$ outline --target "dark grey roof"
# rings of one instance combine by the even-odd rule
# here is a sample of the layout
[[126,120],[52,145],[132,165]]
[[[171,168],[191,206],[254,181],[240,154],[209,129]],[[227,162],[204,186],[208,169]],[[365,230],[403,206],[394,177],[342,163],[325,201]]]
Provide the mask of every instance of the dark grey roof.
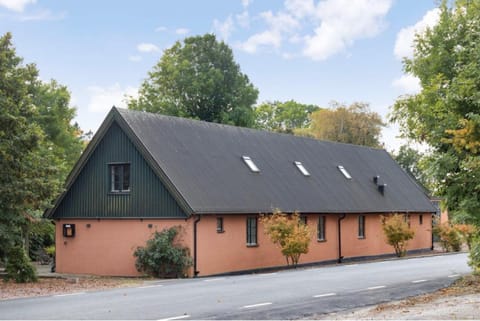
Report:
[[[111,113],[123,128],[127,130],[141,150],[158,168],[162,178],[176,197],[194,213],[267,213],[277,208],[286,212],[318,213],[421,212],[436,212],[423,192],[392,159],[386,151],[366,147],[322,141],[309,138],[288,135],[148,113],[114,108]],[[260,170],[259,174],[252,172],[243,161],[242,156],[250,156]],[[379,183],[387,183],[383,196],[372,179],[376,174],[380,176]],[[294,161],[301,161],[311,176],[305,176],[295,167]],[[352,179],[346,179],[338,169],[340,164],[351,174]]]

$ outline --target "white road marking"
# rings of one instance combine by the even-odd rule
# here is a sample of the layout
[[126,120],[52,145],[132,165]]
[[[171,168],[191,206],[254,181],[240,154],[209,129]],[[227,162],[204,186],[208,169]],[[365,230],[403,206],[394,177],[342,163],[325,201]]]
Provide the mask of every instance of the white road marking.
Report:
[[383,285],[380,286],[368,287],[367,290],[374,290],[379,289],[387,287]]
[[312,297],[316,298],[327,297],[331,296],[335,296],[337,294],[335,293],[326,293],[324,294],[315,295]]
[[85,292],[78,292],[74,293],[62,294],[54,295],[54,297],[58,297],[73,296],[78,295],[85,294]]
[[205,282],[211,282],[223,280],[226,278],[214,278],[212,279],[208,279],[202,280]]
[[360,264],[348,264],[344,266],[348,267],[355,267],[359,265]]
[[420,283],[428,281],[424,279],[420,279],[422,280],[417,280],[410,282],[413,283]]
[[256,304],[243,306],[243,308],[252,308],[264,306],[270,305],[273,303],[271,302],[263,302],[265,303],[260,303]]
[[276,275],[277,273],[278,272],[274,272],[270,273],[267,273],[259,274],[259,276],[265,276]]
[[448,278],[453,278],[458,277],[461,275],[459,274],[451,274],[453,275],[449,275]]
[[152,285],[137,287],[137,289],[143,289],[150,288],[161,287],[164,285],[160,285],[160,284],[158,285]]
[[166,318],[164,319],[160,319],[156,321],[163,321],[174,320],[178,320],[188,318],[191,316],[189,315],[185,315],[187,314],[179,316]]

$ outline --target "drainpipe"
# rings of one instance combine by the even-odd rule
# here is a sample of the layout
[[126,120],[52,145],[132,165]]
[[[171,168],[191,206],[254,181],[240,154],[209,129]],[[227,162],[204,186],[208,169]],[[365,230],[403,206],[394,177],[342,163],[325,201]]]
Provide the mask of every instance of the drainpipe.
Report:
[[431,218],[431,232],[432,230],[431,237],[431,251],[435,250],[434,249],[434,238],[433,229],[434,215],[436,214],[432,213]]
[[197,225],[200,221],[202,216],[198,215],[195,220],[194,223],[194,233],[193,256],[193,270],[194,274],[193,277],[196,278],[199,273],[199,271],[197,271]]
[[344,212],[338,219],[338,256],[338,263],[342,263],[343,256],[342,255],[341,238],[341,222],[346,216],[346,214]]

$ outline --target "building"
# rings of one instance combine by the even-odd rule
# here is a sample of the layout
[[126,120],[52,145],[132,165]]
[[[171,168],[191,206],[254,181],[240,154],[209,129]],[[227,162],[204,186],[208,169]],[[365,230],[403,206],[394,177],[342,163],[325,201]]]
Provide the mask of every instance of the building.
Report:
[[422,191],[384,150],[352,145],[321,141],[308,138],[128,110],[113,108],[108,115],[67,179],[65,191],[45,215],[56,222],[56,272],[136,276],[133,253],[136,247],[143,246],[153,231],[172,226],[182,226],[182,242],[190,248],[195,264],[191,274],[202,276],[260,269],[285,265],[285,259],[264,234],[258,218],[260,213],[271,213],[275,208],[288,213],[298,211],[304,216],[308,225],[315,231],[308,254],[302,255],[299,263],[304,264],[395,253],[386,243],[381,228],[380,214],[405,213],[416,232],[415,237],[409,244],[409,250],[426,250],[432,247],[431,219],[435,209]]

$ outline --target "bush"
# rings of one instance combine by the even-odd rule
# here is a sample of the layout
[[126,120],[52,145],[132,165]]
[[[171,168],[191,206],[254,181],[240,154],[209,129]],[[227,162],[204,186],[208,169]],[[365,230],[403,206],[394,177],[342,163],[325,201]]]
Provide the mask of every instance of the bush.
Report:
[[269,236],[272,242],[281,247],[281,253],[286,257],[287,265],[291,264],[297,266],[300,256],[307,253],[311,239],[311,233],[309,227],[301,222],[299,214],[295,213],[289,217],[278,210],[271,215],[265,215],[261,217],[261,221],[264,227],[265,234]]
[[7,263],[5,269],[6,274],[5,279],[7,281],[14,279],[16,283],[37,282],[37,277],[35,268],[27,256],[23,248],[17,246],[10,249],[8,253],[7,259]]
[[433,228],[433,233],[438,236],[442,247],[446,252],[455,251],[457,252],[461,250],[462,242],[459,231],[448,223],[442,223],[444,224],[439,224]]
[[468,265],[473,268],[474,274],[480,274],[480,237],[476,237],[472,242],[469,255],[469,260]]
[[479,231],[477,227],[475,225],[469,224],[456,224],[458,225],[454,225],[454,229],[456,229],[460,235],[461,238],[468,248],[470,250],[474,239],[477,235]]
[[136,260],[135,265],[138,271],[154,277],[169,278],[183,277],[186,276],[186,269],[192,265],[192,261],[190,257],[188,248],[179,244],[177,238],[180,231],[180,227],[173,227],[171,228],[162,230],[161,232],[156,231],[151,239],[147,241],[146,246],[137,248],[134,253]]
[[382,217],[382,228],[386,237],[388,244],[394,247],[396,255],[400,257],[406,256],[408,241],[414,237],[414,231],[410,228],[405,220],[404,215],[394,214],[390,216]]

